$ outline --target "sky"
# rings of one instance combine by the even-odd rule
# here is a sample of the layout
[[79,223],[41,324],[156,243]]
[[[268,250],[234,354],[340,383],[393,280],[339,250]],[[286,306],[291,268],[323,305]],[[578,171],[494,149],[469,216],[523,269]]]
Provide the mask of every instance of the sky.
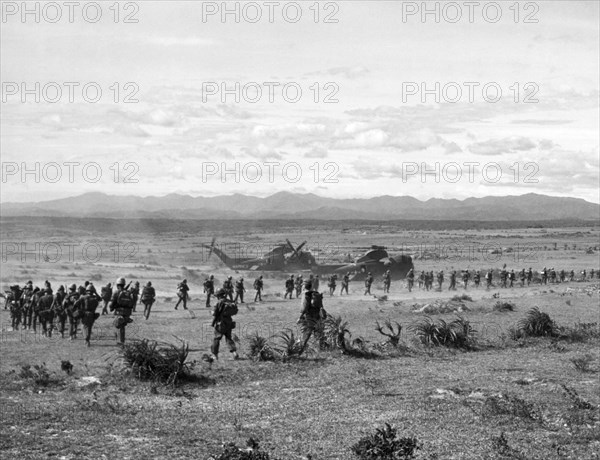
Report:
[[339,198],[364,198],[383,195],[411,195],[421,200],[535,193],[576,197],[600,203],[599,162],[599,3],[595,1],[483,2],[471,8],[467,2],[425,2],[412,2],[372,1],[234,2],[151,1],[90,4],[83,1],[71,11],[63,2],[25,2],[30,12],[23,15],[22,2],[2,2],[1,45],[2,104],[1,111],[2,202],[45,201],[96,191],[120,195],[159,196],[173,193],[206,196],[240,193],[261,197],[285,191]]

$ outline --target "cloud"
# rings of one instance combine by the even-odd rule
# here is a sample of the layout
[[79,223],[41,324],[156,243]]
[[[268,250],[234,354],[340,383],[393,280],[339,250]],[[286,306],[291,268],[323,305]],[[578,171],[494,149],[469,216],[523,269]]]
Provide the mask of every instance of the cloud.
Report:
[[325,148],[321,147],[313,147],[311,150],[304,154],[305,159],[306,158],[325,158],[328,156],[328,152]]
[[514,136],[501,139],[492,139],[485,141],[472,144],[468,147],[471,152],[475,154],[492,156],[497,155],[501,155],[507,153],[513,153],[521,151],[526,151],[534,149],[537,145],[532,141],[526,137]]

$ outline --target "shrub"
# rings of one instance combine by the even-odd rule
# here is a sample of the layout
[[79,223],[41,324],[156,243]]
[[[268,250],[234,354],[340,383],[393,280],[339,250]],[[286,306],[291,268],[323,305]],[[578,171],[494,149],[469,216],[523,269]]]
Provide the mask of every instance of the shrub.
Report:
[[463,295],[456,295],[451,298],[452,301],[462,302],[463,301],[472,301],[472,297],[466,294],[461,294]]
[[[390,320],[386,320],[384,324],[385,328],[380,325],[379,322],[376,322],[376,330],[381,334],[388,338],[386,342],[390,344],[396,348],[399,344],[402,328],[402,327],[397,321],[392,324]],[[393,328],[395,323],[396,328],[397,329]],[[388,332],[384,332],[386,328]]]
[[397,430],[393,427],[386,423],[384,428],[377,429],[375,433],[364,437],[351,447],[352,452],[360,460],[393,460],[410,459],[414,458],[415,451],[421,448],[417,438],[407,437],[397,439]]
[[194,363],[186,363],[189,352],[189,347],[184,341],[180,347],[166,343],[160,343],[146,339],[130,341],[123,348],[121,352],[126,363],[140,380],[155,380],[173,385],[183,378],[189,375]]
[[590,365],[594,359],[591,354],[586,354],[572,358],[571,357],[571,361],[577,370],[584,373],[590,371]]
[[507,394],[503,394],[498,396],[490,396],[486,398],[482,409],[482,413],[493,416],[504,415],[509,415],[529,420],[542,422],[542,417],[539,408],[534,404],[512,395]]
[[412,330],[422,343],[429,346],[443,346],[464,349],[468,350],[473,349],[476,344],[475,336],[476,332],[471,326],[469,321],[461,317],[449,323],[441,319],[434,321],[431,317],[426,317],[421,321],[416,323],[411,326]]
[[538,307],[534,307],[528,312],[526,317],[520,320],[517,324],[519,330],[526,335],[535,337],[554,336],[556,335],[556,325],[547,313],[541,312]]
[[223,450],[220,454],[209,457],[209,460],[278,460],[270,457],[268,453],[260,451],[260,448],[258,442],[251,438],[247,440],[247,448],[245,449],[238,448],[235,443],[231,442],[223,446]]
[[351,336],[351,333],[348,328],[348,322],[343,320],[344,319],[340,316],[335,317],[330,315],[324,320],[324,334],[327,345],[332,348],[336,348],[344,350],[348,349],[346,335]]
[[499,301],[494,304],[493,309],[495,311],[501,312],[514,311],[515,307],[514,305],[508,302],[503,302]]
[[249,349],[248,356],[254,360],[259,361],[273,361],[276,357],[275,352],[269,343],[268,339],[261,336],[256,332],[252,335],[247,337]]
[[32,369],[32,365],[26,365],[22,366],[19,373],[19,377],[25,379],[33,381],[35,385],[39,386],[46,387],[50,385],[59,383],[58,379],[52,377],[50,372],[46,366],[44,362],[40,365],[35,364]]
[[590,340],[595,340],[600,339],[600,324],[596,322],[592,323],[583,323],[579,322],[571,326],[557,328],[560,334],[560,338],[573,342],[584,342]]

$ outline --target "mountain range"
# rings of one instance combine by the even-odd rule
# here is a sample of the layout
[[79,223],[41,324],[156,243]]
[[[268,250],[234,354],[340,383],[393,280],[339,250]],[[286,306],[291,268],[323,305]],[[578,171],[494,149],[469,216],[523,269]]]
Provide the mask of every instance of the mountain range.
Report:
[[238,194],[209,197],[193,197],[189,195],[171,194],[159,197],[119,196],[93,192],[72,197],[41,202],[7,203],[0,204],[0,216],[45,216],[136,218],[207,219],[300,219],[337,220],[452,220],[493,221],[536,221],[569,219],[600,221],[600,205],[576,198],[546,196],[532,193],[516,196],[469,198],[463,200],[434,198],[422,201],[410,196],[383,196],[360,199],[340,199],[321,197],[314,194],[299,194],[282,192],[263,198]]

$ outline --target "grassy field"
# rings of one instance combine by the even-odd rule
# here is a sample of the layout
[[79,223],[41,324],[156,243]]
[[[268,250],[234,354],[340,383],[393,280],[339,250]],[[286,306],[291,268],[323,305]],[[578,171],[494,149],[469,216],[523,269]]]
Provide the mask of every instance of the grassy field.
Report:
[[[402,282],[394,282],[387,300],[362,296],[362,285],[353,284],[350,297],[325,297],[326,310],[347,320],[351,335],[377,344],[387,339],[375,330],[375,322],[389,319],[402,324],[401,347],[372,359],[354,358],[338,351],[317,351],[306,358],[280,362],[257,362],[247,358],[249,334],[272,336],[288,328],[295,329],[301,301],[283,301],[281,275],[266,275],[265,302],[242,307],[236,318],[241,360],[230,360],[224,342],[219,362],[209,364],[201,359],[211,344],[210,312],[205,307],[200,285],[205,274],[213,272],[220,282],[230,271],[200,251],[199,243],[209,241],[214,227],[198,233],[159,230],[119,234],[118,243],[136,242],[135,260],[105,257],[94,263],[79,259],[49,262],[12,254],[2,259],[2,286],[31,279],[38,285],[48,278],[54,285],[93,279],[97,287],[122,275],[129,279],[152,280],[159,297],[147,322],[138,310],[128,330],[128,339],[153,339],[177,344],[179,339],[190,343],[194,380],[172,387],[137,380],[125,372],[115,340],[111,316],[98,319],[90,349],[79,339],[75,341],[10,330],[9,311],[1,310],[0,414],[2,458],[209,458],[225,442],[234,441],[241,447],[249,437],[258,439],[263,449],[280,459],[352,459],[350,446],[387,422],[397,427],[401,436],[416,437],[422,445],[415,458],[432,459],[597,459],[600,443],[598,334],[588,341],[547,338],[511,339],[511,329],[536,305],[562,327],[599,321],[598,281],[507,289],[467,289],[470,299],[455,303],[477,331],[477,348],[471,352],[421,345],[410,328],[426,315],[414,310],[447,300],[466,291],[408,291]],[[311,229],[309,247],[335,241],[342,250],[328,255],[331,260],[373,243],[398,247],[422,244],[447,248],[489,243],[512,250],[492,259],[487,246],[485,252],[457,251],[449,257],[415,259],[415,270],[468,269],[541,267],[598,269],[598,253],[586,250],[598,244],[598,228],[457,230],[447,231],[358,228],[349,233],[318,227]],[[107,249],[115,238],[102,226],[83,231],[57,226],[47,229],[3,225],[3,241],[50,242],[70,241],[83,245],[90,241]],[[287,237],[298,244],[308,237],[307,231],[245,233],[241,227],[222,231],[224,241],[261,241],[272,245]],[[173,309],[176,283],[185,276],[191,284],[191,313]],[[536,249],[532,263],[514,255],[517,244]],[[513,303],[514,311],[494,311],[497,301]],[[591,354],[587,369],[577,369],[573,361]],[[429,315],[449,322],[457,317],[456,312]],[[60,370],[63,359],[74,365],[71,375]],[[47,375],[32,368],[45,362]],[[244,274],[250,285],[255,273]],[[372,292],[382,295],[380,284]],[[29,375],[22,369],[32,365]]]

